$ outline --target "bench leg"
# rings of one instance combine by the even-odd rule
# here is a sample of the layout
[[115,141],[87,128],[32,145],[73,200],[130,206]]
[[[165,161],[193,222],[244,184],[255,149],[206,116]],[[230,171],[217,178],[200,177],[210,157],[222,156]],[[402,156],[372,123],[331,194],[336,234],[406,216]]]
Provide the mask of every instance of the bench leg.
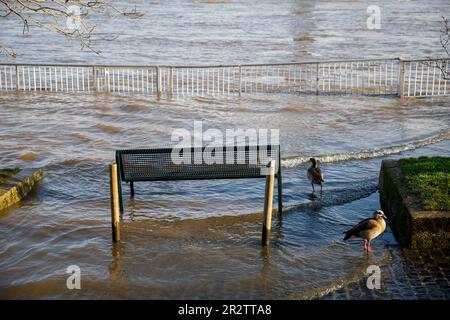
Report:
[[116,156],[117,174],[117,178],[118,192],[119,202],[120,216],[122,216],[123,212],[124,212],[122,194],[122,188],[121,184],[122,180],[121,173],[121,169],[120,169],[122,166],[121,160],[121,156],[119,154],[117,150],[116,152]]
[[134,198],[134,193],[135,195],[134,190],[134,183],[132,180],[130,183],[130,197],[133,198]]
[[282,211],[282,175],[281,162],[281,158],[280,149],[278,149],[278,167],[277,178],[278,198],[278,218],[281,219]]
[[117,180],[118,188],[118,195],[119,203],[120,215],[122,215],[124,211],[123,204],[122,191],[121,180],[119,176],[118,176]]
[[280,170],[277,177],[278,198],[278,217],[281,218],[282,210],[282,185],[281,168]]
[[112,234],[112,238],[113,242],[120,242],[120,227],[119,204],[119,192],[118,188],[117,169],[117,165],[113,163],[110,167],[110,181],[111,203],[111,216]]
[[270,241],[270,235],[272,215],[273,201],[274,182],[275,168],[275,162],[273,159],[270,164],[269,174],[267,175],[266,182],[265,194],[264,211],[264,215],[262,235],[262,242],[263,246],[267,246]]

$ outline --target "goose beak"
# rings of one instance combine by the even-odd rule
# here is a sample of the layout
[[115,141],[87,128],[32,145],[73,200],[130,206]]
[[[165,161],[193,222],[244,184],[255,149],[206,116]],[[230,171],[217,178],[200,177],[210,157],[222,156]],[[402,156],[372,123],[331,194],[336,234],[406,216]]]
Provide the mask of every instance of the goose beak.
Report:
[[387,219],[387,218],[385,214],[383,212],[381,215],[382,219],[383,217],[386,221]]

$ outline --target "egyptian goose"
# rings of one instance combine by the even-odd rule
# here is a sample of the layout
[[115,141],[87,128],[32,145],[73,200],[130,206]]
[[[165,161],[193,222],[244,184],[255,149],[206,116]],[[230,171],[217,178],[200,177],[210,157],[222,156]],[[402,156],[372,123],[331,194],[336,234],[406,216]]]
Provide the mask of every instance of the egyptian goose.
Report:
[[321,188],[321,192],[323,191],[323,187],[324,177],[323,173],[319,165],[319,162],[314,158],[310,158],[311,166],[308,168],[307,173],[307,177],[309,181],[310,181],[312,186],[313,192],[314,194],[314,184],[319,184]]
[[355,226],[349,230],[345,232],[345,236],[343,240],[347,240],[353,238],[360,238],[364,239],[364,251],[371,251],[371,241],[385,231],[386,225],[385,219],[387,219],[383,211],[377,209],[374,213],[372,218],[365,219],[360,222]]

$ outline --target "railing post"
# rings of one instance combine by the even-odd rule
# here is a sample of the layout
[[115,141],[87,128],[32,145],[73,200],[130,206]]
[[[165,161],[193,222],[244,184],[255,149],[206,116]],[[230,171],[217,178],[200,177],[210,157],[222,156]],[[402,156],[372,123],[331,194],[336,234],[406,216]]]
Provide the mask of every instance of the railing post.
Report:
[[109,76],[109,68],[105,67],[103,68],[104,70],[104,90],[102,91],[106,92],[110,92],[109,87],[110,87],[109,84],[110,81]]
[[110,182],[111,204],[111,214],[112,236],[112,242],[120,242],[120,227],[119,204],[119,193],[118,189],[117,168],[117,164],[113,163],[115,164],[110,165]]
[[403,99],[404,97],[404,70],[404,61],[400,58],[397,60],[399,61],[398,74],[398,87],[397,92],[400,99]]
[[269,168],[269,173],[266,178],[266,183],[265,194],[263,222],[262,239],[262,245],[265,246],[269,245],[270,241],[270,235],[272,215],[273,201],[274,180],[275,170],[275,160],[271,160]]
[[97,77],[96,68],[94,65],[92,68],[92,75],[93,83],[92,87],[94,92],[97,92],[98,91],[97,84]]
[[[19,91],[20,89],[20,82],[18,69],[18,65],[15,65],[16,82],[16,90]],[[5,76],[6,78],[6,73]],[[12,87],[12,84],[11,85]]]
[[319,63],[316,63],[316,95],[320,94],[319,93]]
[[162,76],[161,67],[158,66],[156,72],[157,70],[157,81],[156,85],[157,93],[157,99],[161,99],[162,95]]
[[168,71],[168,81],[167,88],[168,90],[167,95],[169,100],[172,99],[173,95],[173,68],[171,67],[169,67]]
[[239,66],[239,97],[241,97],[242,91],[242,68],[240,64]]

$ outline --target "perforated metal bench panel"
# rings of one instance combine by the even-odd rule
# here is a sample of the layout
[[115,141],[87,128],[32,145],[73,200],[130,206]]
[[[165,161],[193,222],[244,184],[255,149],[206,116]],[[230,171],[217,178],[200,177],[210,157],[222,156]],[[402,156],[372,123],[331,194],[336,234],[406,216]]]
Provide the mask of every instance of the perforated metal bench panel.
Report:
[[[265,177],[267,166],[270,160],[275,160],[276,166],[275,172],[278,174],[279,170],[280,156],[280,150],[279,145],[271,145],[267,146],[252,146],[224,148],[218,148],[214,149],[205,147],[197,148],[172,149],[172,148],[120,150],[116,151],[116,161],[120,169],[121,180],[126,182],[141,181],[180,180],[215,179],[258,178]],[[181,158],[178,156],[183,156],[184,163],[180,163]]]
[[[279,145],[250,146],[212,149],[211,147],[174,149],[170,148],[116,150],[116,162],[119,169],[118,180],[120,213],[124,211],[123,205],[121,181],[130,182],[130,196],[134,198],[134,182],[141,181],[184,180],[217,179],[265,178],[268,171],[267,166],[271,160],[275,160],[275,173],[278,183],[278,209],[280,214],[282,209],[282,183],[280,149]],[[184,161],[180,161],[179,155],[182,155]],[[173,152],[178,152],[174,159]]]

